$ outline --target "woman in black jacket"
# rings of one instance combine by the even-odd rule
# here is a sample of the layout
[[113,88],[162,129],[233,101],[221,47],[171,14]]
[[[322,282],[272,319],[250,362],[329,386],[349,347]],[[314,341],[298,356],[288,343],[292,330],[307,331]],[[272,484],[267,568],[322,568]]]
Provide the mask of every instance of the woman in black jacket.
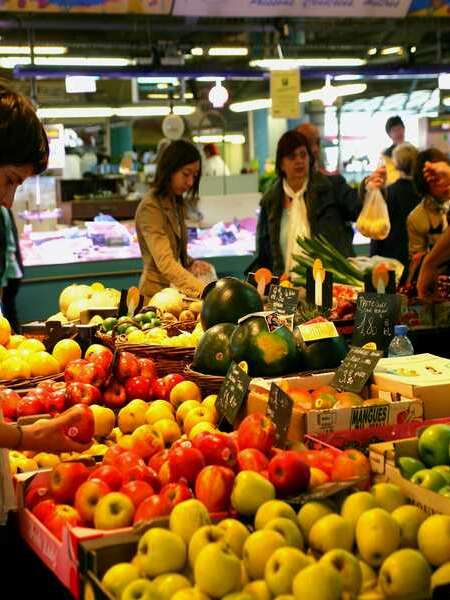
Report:
[[0,285],[2,289],[2,294],[1,299],[3,316],[7,318],[14,332],[20,333],[20,324],[17,313],[15,301],[23,275],[23,265],[17,229],[12,210],[1,205],[0,210]]
[[250,269],[267,267],[276,275],[291,272],[293,266],[292,254],[300,251],[296,242],[297,236],[312,238],[322,234],[343,256],[354,256],[351,237],[348,232],[348,222],[356,220],[361,208],[361,203],[357,192],[350,187],[343,178],[332,178],[314,170],[314,159],[305,136],[296,131],[288,131],[280,139],[277,146],[276,167],[278,178],[274,185],[261,199],[257,231],[257,247],[255,260]]

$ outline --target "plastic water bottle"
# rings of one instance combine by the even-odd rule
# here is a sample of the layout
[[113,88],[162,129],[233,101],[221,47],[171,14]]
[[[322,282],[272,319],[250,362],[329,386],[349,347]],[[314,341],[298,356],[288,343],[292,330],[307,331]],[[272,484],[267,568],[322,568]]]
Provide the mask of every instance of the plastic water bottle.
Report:
[[414,354],[414,349],[412,344],[410,340],[407,336],[408,328],[406,325],[395,325],[394,332],[395,336],[390,343],[388,350],[388,356],[391,357],[410,356]]

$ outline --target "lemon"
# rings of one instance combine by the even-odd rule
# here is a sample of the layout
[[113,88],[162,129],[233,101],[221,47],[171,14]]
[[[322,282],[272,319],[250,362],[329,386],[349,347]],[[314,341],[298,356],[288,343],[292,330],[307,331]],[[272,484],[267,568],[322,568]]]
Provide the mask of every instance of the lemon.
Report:
[[30,356],[29,361],[28,361],[31,368],[31,373],[33,377],[38,376],[49,376],[57,373],[61,370],[58,362],[55,357],[48,353],[49,352],[39,351]]
[[26,339],[24,335],[12,334],[10,338],[8,343],[7,346],[8,349],[17,349],[21,342],[22,342]]
[[81,349],[79,345],[75,340],[71,339],[64,339],[57,342],[53,349],[52,354],[57,361],[59,365],[62,371],[70,361],[80,359],[82,355]]
[[4,317],[0,315],[0,344],[5,346],[6,345],[7,345],[11,336],[11,327],[8,320]]
[[33,338],[28,338],[19,344],[18,350],[25,349],[25,348],[31,350],[35,352],[45,351],[45,345],[40,340]]

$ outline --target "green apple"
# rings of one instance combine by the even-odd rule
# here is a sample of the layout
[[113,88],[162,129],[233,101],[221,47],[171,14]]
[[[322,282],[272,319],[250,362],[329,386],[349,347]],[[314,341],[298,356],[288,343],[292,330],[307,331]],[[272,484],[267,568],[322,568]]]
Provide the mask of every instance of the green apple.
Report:
[[108,530],[126,527],[132,524],[133,517],[135,510],[134,504],[127,495],[119,492],[110,492],[100,498],[95,508],[94,515],[94,524],[96,529],[101,529]]
[[161,574],[176,571],[180,571],[185,567],[187,551],[186,546],[182,538],[177,534],[172,531],[157,527],[146,531],[140,539],[138,545],[138,553],[141,557],[141,567],[145,575],[149,577],[155,577]]
[[287,545],[303,550],[304,546],[304,540],[296,520],[295,522],[287,518],[279,517],[270,521],[265,525],[264,529],[269,529],[279,532],[284,538]]
[[276,493],[273,484],[257,472],[243,470],[235,477],[231,499],[232,506],[239,514],[247,516],[253,516],[264,503],[275,499]]
[[239,590],[241,583],[241,567],[239,559],[236,556],[228,547],[220,543],[212,543],[204,547],[200,552],[196,560],[194,570],[195,581],[196,585],[201,592],[216,598],[221,598],[227,594]]
[[210,600],[208,596],[200,591],[197,587],[189,587],[191,588],[186,588],[178,591],[172,596],[171,600]]
[[352,549],[354,541],[354,532],[352,524],[341,516],[336,514],[329,514],[316,521],[312,527],[309,534],[309,544],[313,552],[320,554],[324,554],[330,550],[337,548],[341,548],[350,552]]
[[315,561],[296,548],[290,547],[283,547],[276,550],[269,559],[265,567],[265,580],[272,594],[275,596],[282,594],[289,594],[292,590],[293,579],[299,571]]
[[316,521],[322,517],[333,513],[333,510],[329,504],[323,501],[311,501],[304,504],[299,511],[297,517],[301,532],[302,532],[304,539],[308,540],[310,530]]
[[370,509],[378,507],[379,505],[375,497],[370,492],[362,491],[349,495],[344,501],[341,508],[341,516],[352,524],[354,529],[361,514]]
[[252,533],[247,539],[244,545],[243,552],[243,560],[246,571],[250,579],[264,579],[265,566],[271,555],[279,548],[286,546],[286,542],[283,536],[279,533],[275,531],[267,529],[263,529]]
[[280,500],[272,500],[260,506],[255,516],[254,526],[256,530],[263,529],[268,522],[276,518],[280,517],[289,519],[296,523],[297,523],[297,516],[293,508],[288,504]]
[[361,569],[362,577],[361,592],[369,590],[373,588],[377,585],[377,574],[374,569],[363,560],[359,560],[359,564]]
[[409,479],[413,476],[415,472],[425,468],[425,465],[419,460],[415,458],[407,456],[402,456],[398,459],[397,463],[401,473],[404,478]]
[[162,596],[158,592],[154,584],[147,579],[139,578],[128,584],[120,596],[120,600],[162,600]]
[[396,520],[386,510],[379,508],[374,508],[362,514],[357,523],[356,530],[356,540],[359,551],[363,560],[373,567],[377,567],[381,565],[385,558],[398,549],[400,542],[400,528]]
[[446,484],[450,484],[450,466],[448,465],[437,465],[439,466],[432,467],[432,471],[436,471],[440,473],[446,480]]
[[362,571],[358,560],[353,554],[342,549],[335,549],[328,552],[320,559],[320,563],[326,564],[336,570],[341,577],[344,592],[348,592],[352,598],[360,592],[362,585]]
[[171,530],[182,538],[186,544],[189,544],[191,537],[200,527],[211,523],[208,511],[204,505],[199,501],[195,499],[189,499],[177,504],[173,509],[170,516],[169,525]]
[[400,528],[400,547],[403,548],[407,547],[412,548],[418,548],[417,539],[418,531],[420,526],[427,517],[427,515],[423,510],[416,506],[410,505],[404,505],[394,510],[391,515],[396,521]]
[[161,596],[161,600],[170,600],[177,591],[191,587],[191,581],[179,573],[166,573],[156,577],[153,581],[157,591]]
[[446,485],[446,480],[444,476],[438,472],[431,469],[425,469],[418,471],[412,476],[411,481],[413,483],[420,486],[433,491],[437,491],[445,485]]
[[443,496],[448,497],[450,498],[450,485],[446,485],[444,486],[438,490],[438,493]]
[[196,531],[190,540],[188,552],[189,562],[192,568],[194,567],[196,559],[200,551],[209,543],[220,542],[224,541],[225,531],[216,525],[205,525]]
[[431,576],[431,570],[423,555],[417,550],[405,548],[397,551],[386,558],[381,567],[379,575],[379,584],[381,589],[387,598],[428,598],[430,594]]
[[422,432],[419,438],[418,445],[419,454],[421,459],[427,467],[448,464],[449,460],[450,432],[450,426],[445,424],[436,424],[428,427]]
[[432,575],[431,582],[432,591],[436,587],[450,584],[450,561],[440,566]]
[[446,515],[440,515],[436,514],[429,517],[421,524],[418,534],[418,545],[420,550],[427,560],[433,566],[438,567],[450,561],[450,516]]
[[218,526],[225,531],[224,542],[229,545],[238,558],[242,559],[243,548],[245,541],[250,534],[249,531],[245,525],[236,519],[229,518],[223,520],[218,523]]
[[137,567],[130,563],[123,562],[114,565],[107,570],[102,579],[103,586],[115,597],[120,598],[123,590],[131,582],[139,578],[139,571]]
[[295,600],[340,600],[343,588],[342,579],[338,572],[326,564],[319,562],[301,570],[294,579],[293,584],[293,591]]
[[249,583],[244,587],[243,591],[248,594],[252,596],[253,600],[272,600],[272,596],[267,584],[264,580],[257,580]]
[[388,483],[378,483],[373,485],[370,491],[377,501],[379,506],[380,507],[388,512],[391,512],[400,506],[407,503],[407,500],[400,488],[394,484]]

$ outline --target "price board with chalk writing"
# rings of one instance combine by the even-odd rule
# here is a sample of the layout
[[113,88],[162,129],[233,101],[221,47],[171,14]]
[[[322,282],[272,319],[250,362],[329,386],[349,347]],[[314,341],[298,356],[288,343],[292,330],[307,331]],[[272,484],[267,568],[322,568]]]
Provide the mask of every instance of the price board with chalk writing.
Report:
[[352,346],[363,346],[367,343],[371,342],[375,343],[377,348],[386,351],[394,335],[394,326],[398,319],[400,307],[400,297],[394,294],[363,293],[358,295],[353,334],[352,341]]
[[244,370],[239,367],[236,363],[232,363],[221,386],[215,405],[221,415],[227,420],[230,425],[234,424],[240,409],[245,399],[251,379]]
[[275,311],[281,315],[289,315],[295,313],[299,300],[299,289],[280,286],[275,285],[271,285],[269,291],[268,298],[268,302],[270,309]]
[[352,392],[359,394],[363,389],[373,372],[378,362],[383,356],[383,352],[364,348],[352,347],[346,357],[335,373],[332,381],[331,386],[338,390]]
[[270,389],[266,414],[275,424],[277,431],[277,446],[281,448],[285,446],[288,431],[291,419],[293,407],[293,399],[278,386],[273,382]]

